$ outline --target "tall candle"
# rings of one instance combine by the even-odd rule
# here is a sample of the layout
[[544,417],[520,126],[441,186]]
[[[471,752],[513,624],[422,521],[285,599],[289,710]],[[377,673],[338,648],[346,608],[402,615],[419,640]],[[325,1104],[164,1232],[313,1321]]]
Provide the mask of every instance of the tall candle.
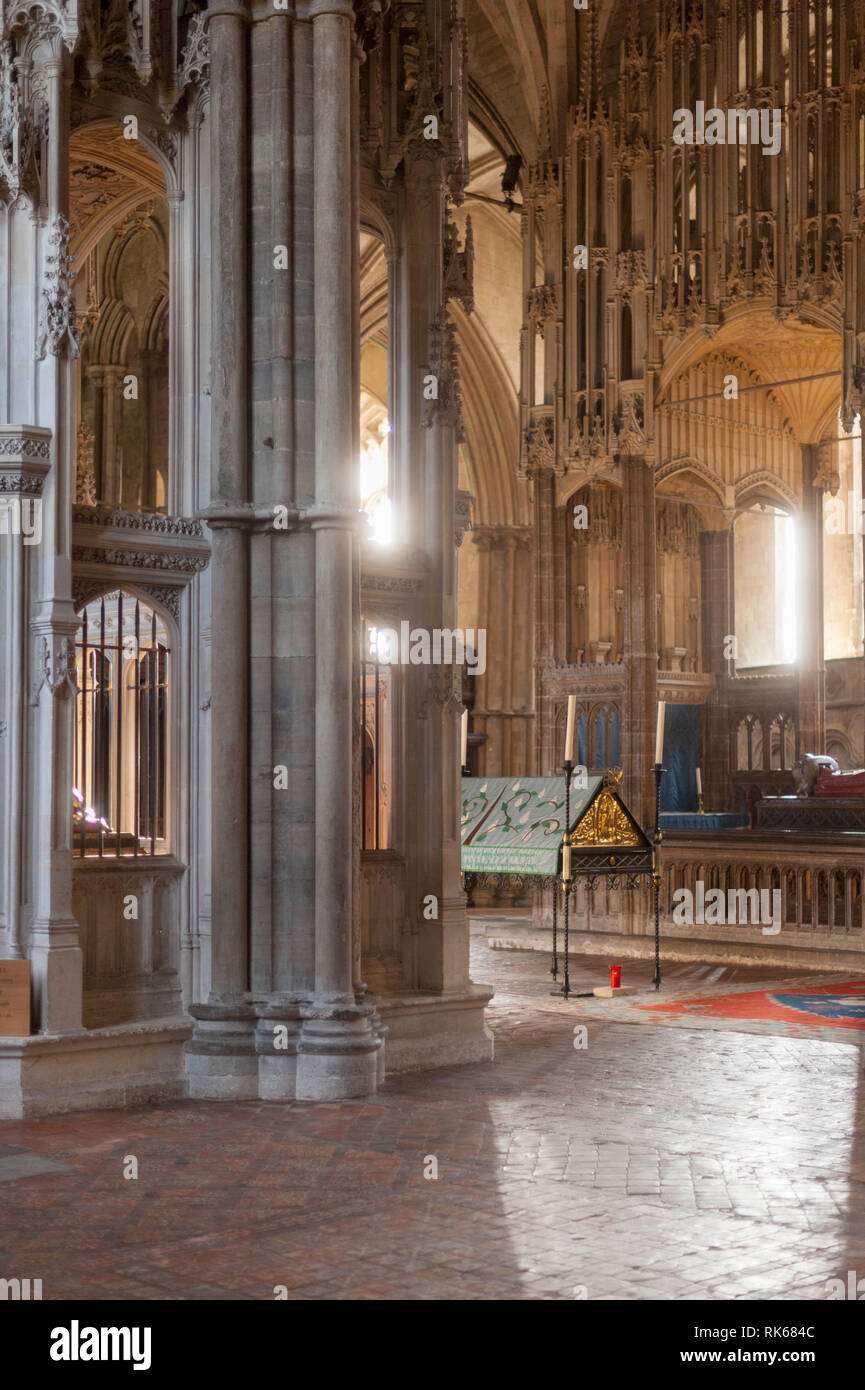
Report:
[[700,766],[696,767],[696,787],[698,796],[702,796],[702,783]]
[[571,877],[571,847],[569,843],[565,842],[563,846],[562,859],[562,876],[564,880],[569,881]]
[[461,718],[461,767],[467,767],[467,748],[468,726],[468,710],[464,709]]
[[657,708],[657,720],[655,754],[655,765],[661,765],[663,761],[664,729],[665,727],[665,702],[659,700]]
[[573,762],[574,740],[574,732],[576,701],[576,697],[572,695],[568,697],[565,747],[564,762]]

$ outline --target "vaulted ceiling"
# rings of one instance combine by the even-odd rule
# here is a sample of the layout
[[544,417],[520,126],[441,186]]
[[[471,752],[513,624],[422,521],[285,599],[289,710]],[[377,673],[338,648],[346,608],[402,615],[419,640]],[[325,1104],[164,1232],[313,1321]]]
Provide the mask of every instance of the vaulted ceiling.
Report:
[[154,197],[165,195],[165,181],[157,165],[138,141],[125,139],[119,124],[86,126],[73,134],[70,145],[71,252],[79,265],[108,229],[116,225]]

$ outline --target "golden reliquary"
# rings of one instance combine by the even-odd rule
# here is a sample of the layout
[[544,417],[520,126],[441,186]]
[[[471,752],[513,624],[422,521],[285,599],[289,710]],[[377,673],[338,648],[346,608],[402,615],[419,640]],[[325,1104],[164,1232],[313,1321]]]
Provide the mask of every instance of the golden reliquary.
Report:
[[613,768],[605,775],[605,784],[570,835],[569,842],[571,846],[578,849],[582,848],[639,846],[645,843],[637,827],[619,800],[614,788],[622,779],[622,769]]

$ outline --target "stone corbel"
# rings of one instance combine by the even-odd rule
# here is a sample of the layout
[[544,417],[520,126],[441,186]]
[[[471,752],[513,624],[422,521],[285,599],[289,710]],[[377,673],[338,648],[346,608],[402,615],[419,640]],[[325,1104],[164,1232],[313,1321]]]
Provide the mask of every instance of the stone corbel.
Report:
[[834,464],[832,447],[830,443],[824,442],[818,446],[815,472],[812,481],[812,486],[823,491],[828,491],[833,498],[837,495],[841,486],[841,478]]
[[458,549],[461,545],[466,531],[472,529],[472,512],[473,496],[466,490],[458,488],[455,499],[455,544]]

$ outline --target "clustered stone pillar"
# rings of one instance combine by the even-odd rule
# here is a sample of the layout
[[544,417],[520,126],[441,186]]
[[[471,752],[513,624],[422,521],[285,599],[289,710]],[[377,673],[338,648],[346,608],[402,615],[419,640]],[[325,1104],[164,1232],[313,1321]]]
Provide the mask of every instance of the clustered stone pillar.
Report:
[[211,64],[213,285],[212,302],[212,493],[215,511],[210,519],[213,536],[212,740],[213,908],[212,985],[214,996],[228,1000],[241,996],[248,986],[248,634],[248,542],[243,511],[247,498],[247,257],[245,209],[247,204],[247,13],[243,5],[230,3],[209,10]]
[[[397,277],[394,351],[401,366],[395,425],[397,470],[394,500],[402,540],[425,557],[424,580],[416,601],[415,622],[429,631],[454,628],[457,615],[455,521],[457,469],[458,380],[450,346],[450,326],[444,297],[442,232],[445,194],[442,166],[419,138],[406,155],[400,210],[401,253]],[[407,887],[416,932],[414,982],[422,992],[464,991],[469,987],[468,924],[460,876],[459,800],[460,796],[459,723],[462,706],[460,667],[436,664],[404,668],[408,730],[404,768],[405,785],[418,791],[407,800],[406,833],[409,855]],[[437,380],[437,399],[425,404],[421,385],[429,373]],[[436,916],[423,915],[423,904],[431,895],[437,903]]]
[[382,1039],[374,1006],[356,997],[355,937],[357,856],[354,793],[358,611],[358,331],[357,286],[358,196],[352,190],[359,157],[354,9],[349,0],[312,0],[301,22],[291,13],[248,11],[234,0],[210,7],[213,291],[212,408],[212,498],[206,516],[212,531],[212,992],[207,1003],[192,1007],[197,1032],[186,1050],[192,1095],[324,1100],[373,1092],[379,1076]]
[[35,810],[32,844],[37,871],[34,914],[29,947],[37,1029],[55,1034],[79,1030],[82,1022],[83,968],[77,923],[72,910],[72,776],[75,676],[75,636],[78,626],[71,594],[71,512],[75,471],[72,418],[73,356],[76,352],[68,272],[69,152],[68,90],[72,63],[57,30],[50,36],[51,56],[44,66],[49,119],[47,174],[47,222],[41,233],[44,266],[55,267],[48,294],[53,315],[42,319],[37,331],[39,398],[47,404],[53,427],[51,467],[45,481],[42,503],[42,529],[31,631],[34,659],[32,748]]
[[4,958],[25,959],[24,907],[27,878],[25,861],[30,797],[28,793],[28,712],[27,705],[30,638],[27,620],[27,604],[39,555],[37,546],[25,540],[25,531],[36,537],[45,476],[48,472],[52,433],[50,429],[0,423],[0,639],[5,657],[0,666],[0,710],[4,716],[0,729],[5,777],[0,789],[5,814],[0,817],[0,916],[6,924],[0,938]]
[[352,159],[356,153],[357,127],[353,124],[354,12],[347,0],[315,0],[311,8],[315,75],[314,130],[315,287],[315,504],[309,513],[315,535],[316,658],[315,696],[315,993],[303,1023],[298,1056],[297,1095],[309,1099],[367,1093],[375,1089],[380,1040],[371,1025],[372,1006],[356,1003],[353,991],[353,852],[354,596],[358,482],[354,462],[356,415],[354,248],[359,229],[353,216]]
[[191,1095],[241,1097],[258,1094],[258,1066],[254,1048],[255,1013],[247,994],[249,983],[249,589],[248,422],[248,263],[247,234],[248,174],[248,10],[237,0],[224,0],[208,11],[211,75],[211,138],[212,338],[211,361],[212,427],[211,505],[206,514],[212,537],[211,579],[212,589],[211,797],[212,879],[211,993],[208,1002],[192,1008],[197,1024],[187,1060]]

